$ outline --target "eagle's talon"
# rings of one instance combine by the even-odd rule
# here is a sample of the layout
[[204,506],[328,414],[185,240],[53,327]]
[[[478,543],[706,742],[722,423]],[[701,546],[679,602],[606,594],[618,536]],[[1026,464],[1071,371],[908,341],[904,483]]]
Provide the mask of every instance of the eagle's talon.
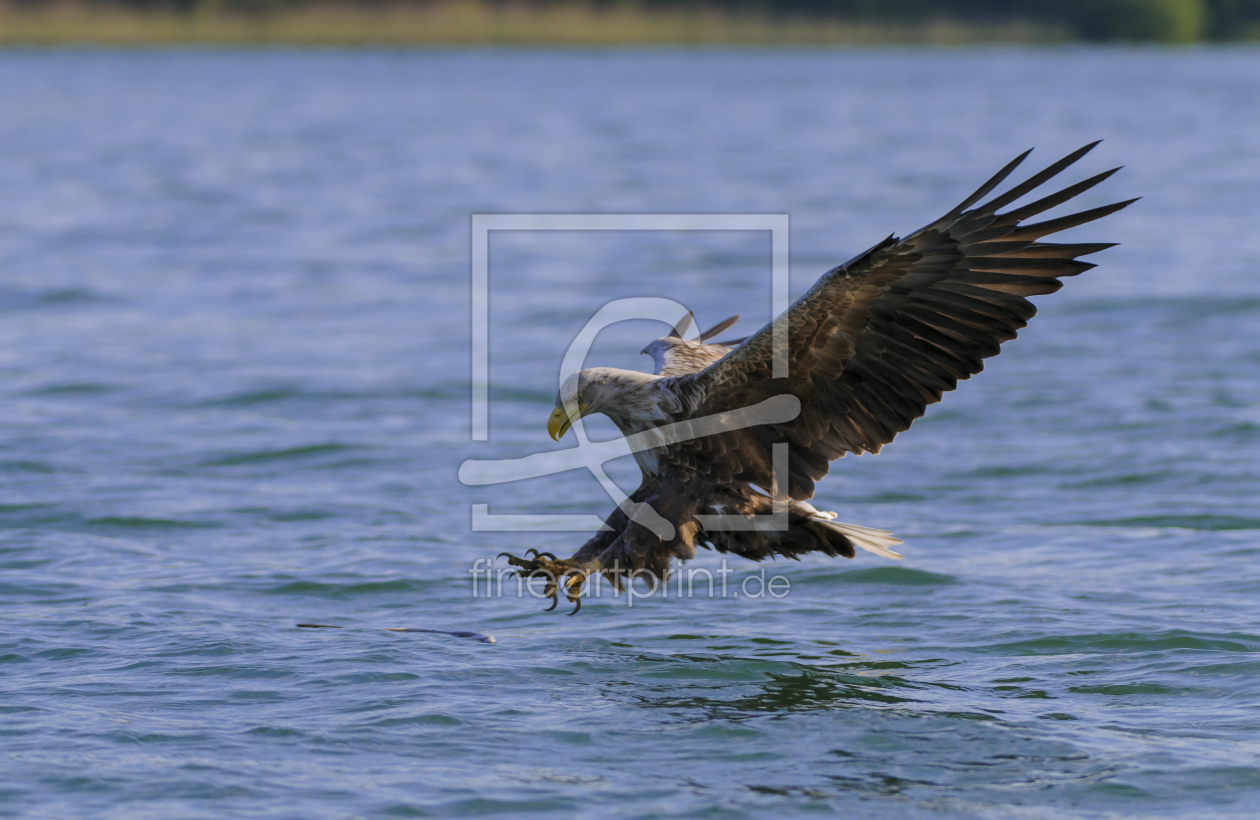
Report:
[[533,558],[520,558],[508,553],[501,553],[499,557],[507,557],[509,565],[516,567],[514,574],[518,577],[527,579],[539,577],[546,579],[543,596],[552,599],[551,605],[542,611],[551,612],[558,606],[559,596],[562,586],[567,599],[576,605],[571,615],[579,611],[581,589],[590,572],[580,568],[578,563],[571,559],[559,559],[551,553],[538,551],[531,548],[525,555]]
[[518,575],[522,574],[527,575],[531,573],[537,563],[537,559],[520,558],[507,552],[502,552],[496,557],[506,557],[510,566],[518,568],[517,573]]
[[581,609],[581,591],[588,574],[579,570],[572,570],[564,583],[565,593],[568,600],[576,605],[568,615],[574,615]]

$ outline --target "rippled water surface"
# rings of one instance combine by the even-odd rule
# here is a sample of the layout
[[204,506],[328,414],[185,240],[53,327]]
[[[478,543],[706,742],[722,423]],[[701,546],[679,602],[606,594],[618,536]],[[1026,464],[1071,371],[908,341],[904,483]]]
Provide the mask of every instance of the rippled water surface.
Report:
[[[950,817],[1256,816],[1260,789],[1260,51],[1043,50],[1039,51],[699,52],[6,52],[0,60],[0,815],[40,818],[331,818],[550,814],[592,817]],[[503,549],[573,549],[580,533],[473,533],[470,512],[603,514],[611,504],[591,475],[577,472],[494,487],[463,487],[455,477],[460,462],[558,449],[545,435],[559,361],[578,328],[608,299],[664,295],[693,306],[704,324],[740,311],[749,330],[769,317],[766,233],[501,233],[491,242],[491,440],[470,441],[470,214],[482,212],[745,212],[790,214],[794,290],[891,232],[906,233],[946,211],[1003,162],[1033,144],[1038,165],[1096,138],[1107,139],[1071,179],[1124,163],[1128,168],[1084,199],[1091,205],[1141,195],[1142,202],[1073,236],[1124,243],[1053,297],[1019,341],[878,456],[839,461],[815,501],[847,521],[892,529],[905,540],[906,561],[809,559],[768,566],[791,585],[786,597],[593,598],[571,619],[531,598],[473,596],[469,567]],[[644,368],[639,349],[661,329],[640,321],[603,332],[591,362]],[[493,634],[494,645],[440,634],[387,632],[402,626]],[[733,562],[732,589],[759,569]]]

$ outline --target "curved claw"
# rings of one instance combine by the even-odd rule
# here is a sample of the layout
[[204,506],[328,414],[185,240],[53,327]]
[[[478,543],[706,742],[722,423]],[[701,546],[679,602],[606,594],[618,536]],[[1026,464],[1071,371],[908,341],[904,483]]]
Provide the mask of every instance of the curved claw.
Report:
[[525,551],[525,557],[539,557],[541,554],[535,548],[530,548]]
[[505,552],[501,552],[496,556],[496,560],[499,557],[508,557],[510,560],[513,556],[509,553]]
[[566,614],[570,616],[577,614],[581,607],[581,599],[580,597],[574,600],[575,605],[574,609],[570,612]]
[[555,561],[559,560],[557,556],[549,552],[536,552],[537,557],[541,558],[545,558],[550,560]]
[[551,605],[547,608],[542,611],[547,612],[553,611],[557,607],[558,603],[558,595],[552,597],[552,601]]

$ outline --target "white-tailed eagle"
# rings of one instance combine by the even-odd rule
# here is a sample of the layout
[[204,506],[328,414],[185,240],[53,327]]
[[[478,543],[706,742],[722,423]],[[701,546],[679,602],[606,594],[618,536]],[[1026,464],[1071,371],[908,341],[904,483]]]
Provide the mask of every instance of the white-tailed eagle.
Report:
[[[698,544],[755,560],[813,552],[853,558],[856,547],[896,559],[891,533],[837,522],[834,513],[818,511],[808,501],[833,460],[848,454],[876,453],[958,383],[983,370],[983,359],[997,355],[1037,311],[1026,297],[1056,292],[1062,279],[1096,267],[1077,258],[1112,247],[1112,243],[1056,244],[1041,241],[1045,236],[1110,215],[1135,199],[1032,224],[1023,222],[1090,189],[1119,169],[1109,170],[1003,214],[998,211],[1033,191],[1085,155],[1097,142],[1079,149],[1002,194],[979,205],[1029,154],[1018,156],[951,212],[902,239],[891,237],[827,273],[781,317],[745,339],[720,344],[707,341],[733,324],[737,316],[691,341],[682,338],[685,326],[645,348],[657,365],[653,374],[607,368],[587,368],[563,382],[547,430],[557,441],[579,416],[604,413],[630,440],[643,476],[640,487],[606,519],[606,525],[567,560],[542,552],[507,558],[521,576],[546,578],[553,609],[562,590],[578,610],[584,580],[597,572],[618,584],[643,575],[653,582],[667,578],[672,559],[691,559]],[[770,405],[791,401],[791,413],[761,421],[740,411]],[[786,377],[774,378],[775,324],[786,339]]]

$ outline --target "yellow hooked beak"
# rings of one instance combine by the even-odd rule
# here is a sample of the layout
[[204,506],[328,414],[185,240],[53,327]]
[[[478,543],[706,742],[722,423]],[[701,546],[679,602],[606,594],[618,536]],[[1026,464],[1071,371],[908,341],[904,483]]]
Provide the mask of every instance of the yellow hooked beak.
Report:
[[[549,418],[547,428],[550,436],[554,441],[559,441],[570,428],[572,426],[572,422],[567,412],[562,408],[559,407],[554,410]],[[579,417],[586,408],[584,403],[578,410]]]

